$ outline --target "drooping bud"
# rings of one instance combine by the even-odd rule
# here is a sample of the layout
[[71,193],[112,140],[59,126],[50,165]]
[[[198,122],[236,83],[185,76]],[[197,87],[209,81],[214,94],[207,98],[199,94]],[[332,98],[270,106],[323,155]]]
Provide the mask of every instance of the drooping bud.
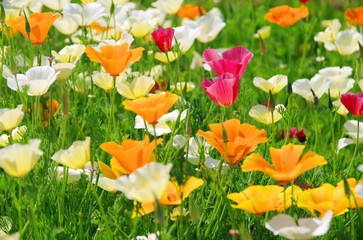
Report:
[[311,90],[313,97],[313,102],[314,106],[319,106],[319,98],[318,98],[312,88]]
[[200,216],[200,212],[198,207],[193,197],[191,196],[189,196],[189,204],[190,216],[193,221],[197,223],[198,221],[199,223]]
[[262,38],[261,39],[261,35],[259,35],[259,44],[261,51],[261,55],[264,55],[268,53],[266,46]]
[[63,115],[70,115],[69,109],[70,101],[69,96],[67,90],[65,86],[65,84],[61,84],[63,85],[62,98],[62,111]]
[[223,122],[222,124],[222,139],[223,143],[225,143],[229,142],[228,135],[224,127]]
[[293,91],[292,90],[292,85],[289,81],[287,85],[287,95],[290,96],[291,96]]
[[114,13],[115,9],[115,5],[113,0],[112,0],[110,10],[110,15],[111,17]]
[[351,194],[351,190],[348,182],[345,178],[343,178],[344,186],[344,192],[347,198],[349,198]]
[[359,50],[359,56],[362,60],[363,58],[363,47],[359,41],[358,40]]
[[191,119],[191,115],[189,111],[188,110],[188,115],[186,125],[186,131],[185,136],[190,137],[192,136],[192,132]]
[[330,87],[328,90],[328,107],[331,111],[333,108],[333,104],[331,98],[330,91]]
[[269,92],[269,97],[267,109],[268,107],[269,111],[273,112],[275,109],[276,105],[274,97],[270,89]]

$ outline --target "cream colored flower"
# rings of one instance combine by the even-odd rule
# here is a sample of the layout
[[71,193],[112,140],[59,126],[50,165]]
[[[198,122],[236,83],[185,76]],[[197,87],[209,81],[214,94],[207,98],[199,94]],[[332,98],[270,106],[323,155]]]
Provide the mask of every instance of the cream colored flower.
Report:
[[[358,144],[363,144],[363,122],[359,122],[355,120],[349,120],[344,124],[344,128],[347,130],[347,134],[352,138],[343,138],[339,139],[339,140],[337,148],[337,152],[341,151],[339,150],[349,145],[354,144],[358,141]],[[359,123],[359,138],[357,141],[357,138],[358,134],[357,129]]]
[[[98,181],[97,185],[104,190],[105,190],[112,193],[118,192],[117,191],[115,187],[116,180],[111,179],[107,178],[102,175],[100,175]],[[97,177],[95,176],[92,181],[93,184],[96,184]]]
[[308,101],[313,102],[313,95],[311,90],[313,90],[316,96],[319,98],[325,93],[326,93],[330,85],[328,78],[322,75],[318,74],[316,74],[311,80],[305,79],[300,79],[295,81],[292,85],[293,92],[300,95]]
[[131,27],[130,33],[134,36],[138,38],[141,38],[145,36],[153,30],[154,26],[148,22],[135,22]]
[[65,63],[74,63],[78,61],[78,60],[82,55],[83,54],[86,47],[84,45],[78,44],[73,44],[75,45],[70,45],[65,47],[58,53],[53,50],[51,51],[52,55],[55,59],[55,61]]
[[152,3],[152,6],[161,10],[168,14],[172,15],[176,14],[179,9],[181,6],[183,2],[183,0],[157,0],[156,2]]
[[57,77],[57,79],[64,81],[65,80],[71,75],[73,71],[76,66],[75,64],[71,63],[56,63],[52,65],[52,66],[58,74]]
[[175,29],[175,31],[173,41],[172,45],[173,44],[174,45],[177,43],[181,44],[180,45],[180,50],[182,54],[186,53],[192,46],[194,42],[194,41],[200,34],[202,29],[198,28],[193,29],[188,26],[181,26],[173,29]]
[[168,63],[168,59],[169,57],[169,61],[172,62],[177,59],[178,55],[175,53],[171,51],[169,51],[168,53],[167,51],[168,57],[167,59],[167,55],[165,53],[159,52],[155,53],[154,58],[164,63]]
[[155,82],[152,77],[142,76],[140,77],[134,78],[134,80],[130,83],[127,81],[123,81],[119,82],[116,84],[117,90],[121,95],[129,99],[135,99],[143,97],[147,94],[148,94],[155,84]]
[[341,102],[339,98],[338,100],[334,101],[333,104],[335,107],[339,107],[337,111],[337,113],[343,116],[346,116],[349,112],[346,108]]
[[116,180],[115,186],[116,190],[123,192],[127,198],[141,202],[154,202],[160,198],[164,193],[170,176],[169,174],[173,164],[164,165],[160,163],[155,162],[151,162],[143,167],[138,169],[129,175],[122,176]]
[[41,0],[42,4],[48,8],[50,8],[50,9],[58,11],[63,9],[63,8],[66,4],[71,2],[71,0],[51,0],[53,1],[45,0]]
[[105,7],[101,4],[97,2],[91,2],[93,3],[88,3],[81,6],[81,5],[74,3],[70,3],[66,4],[63,8],[63,14],[72,17],[74,21],[75,21],[77,25],[82,27],[85,26],[89,26],[92,22],[96,21],[107,14],[105,12]]
[[[81,179],[81,175],[83,172],[83,170],[81,169],[71,169],[71,168],[67,170],[67,176],[68,176],[67,180],[67,184],[69,184],[80,180]],[[62,166],[57,166],[55,170],[57,175],[56,178],[59,181],[64,178],[64,167]]]
[[338,34],[341,27],[341,25],[338,19],[334,19],[332,20],[328,20],[322,21],[323,26],[327,27],[324,32],[320,32],[314,37],[314,41],[322,43],[329,42],[334,42]]
[[355,52],[359,50],[359,46],[358,41],[362,46],[363,42],[363,36],[359,32],[352,30],[348,29],[339,32],[334,42],[335,43],[328,43],[324,45],[327,51],[338,51],[340,55],[346,56],[350,55]]
[[[348,78],[352,73],[353,69],[350,67],[346,67],[346,66],[341,68],[339,67],[329,67],[319,70],[319,74],[325,77],[329,80],[330,84],[329,86],[330,90],[330,94],[332,98],[338,98],[343,94],[349,91],[353,86],[355,82],[353,78]],[[326,93],[328,93],[328,90],[326,90]]]
[[262,79],[264,78],[256,77],[254,78],[253,83],[255,86],[268,93],[271,91],[273,95],[274,94],[275,94],[282,90],[287,84],[288,80],[287,76],[283,75],[275,75],[268,80]]
[[75,141],[71,146],[71,147],[65,150],[60,150],[55,153],[52,157],[51,159],[61,164],[73,169],[82,169],[84,168],[86,163],[90,161],[90,137],[86,137],[86,141]]
[[362,92],[363,90],[363,79],[361,79],[358,83],[358,84],[360,88]]
[[[21,127],[16,127],[16,128],[12,130],[12,140],[14,141],[18,141],[22,139],[27,129],[27,127],[25,126],[19,126]],[[6,134],[2,134],[0,137],[0,146],[3,147],[7,146],[9,143],[9,136]]]
[[201,55],[197,52],[194,51],[193,53],[193,57],[190,68],[192,69],[190,70],[194,70],[202,68],[203,64],[203,59]]
[[270,35],[271,30],[271,26],[264,26],[258,30],[256,34],[254,34],[254,38],[258,38],[261,37],[261,39],[265,39],[269,37]]
[[38,97],[46,93],[51,85],[55,81],[58,74],[52,67],[43,66],[41,67],[34,67],[28,70],[25,75],[23,74],[17,74],[15,78],[15,76],[10,76],[7,80],[7,84],[9,88],[15,91],[19,91],[23,92],[25,87],[29,88],[28,89],[27,94],[30,96],[36,96]]
[[10,176],[17,177],[22,177],[26,175],[29,171],[33,169],[38,160],[43,153],[39,148],[41,141],[40,139],[31,139],[28,144],[23,145],[16,143],[4,148],[0,149],[0,167],[4,169]]
[[61,33],[68,36],[73,35],[71,34],[75,33],[79,26],[78,25],[73,19],[71,16],[67,15],[62,15],[64,16],[59,17],[53,24],[56,29]]
[[18,126],[22,120],[24,116],[24,112],[22,111],[23,105],[18,105],[17,108],[13,109],[7,109],[9,108],[1,109],[0,110],[0,130],[7,131],[9,132]]
[[277,104],[273,113],[273,121],[272,119],[272,115],[268,108],[263,105],[257,105],[253,106],[249,112],[249,116],[260,122],[265,124],[266,125],[272,125],[270,124],[275,123],[278,121],[282,118],[282,115],[278,112],[280,112],[285,110],[285,108],[282,104]]
[[[94,84],[103,89],[107,91],[109,91],[113,89],[114,87],[114,80],[112,76],[106,72],[97,72],[95,71],[92,76]],[[117,87],[117,83],[125,81],[124,80],[124,76],[121,74],[120,76],[116,77],[116,85]]]

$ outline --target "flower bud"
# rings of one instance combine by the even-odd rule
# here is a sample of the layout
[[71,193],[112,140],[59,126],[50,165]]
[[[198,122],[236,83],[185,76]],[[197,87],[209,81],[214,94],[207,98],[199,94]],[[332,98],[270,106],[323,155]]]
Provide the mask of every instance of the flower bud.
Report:
[[274,97],[270,89],[269,93],[269,97],[267,109],[268,108],[272,113],[275,109],[276,104],[274,98]]
[[192,136],[192,132],[191,119],[190,113],[188,111],[188,115],[186,125],[186,132],[185,136],[187,137],[191,137]]
[[316,95],[314,91],[311,89],[311,90],[313,97],[313,102],[314,106],[319,106],[319,99]]
[[288,81],[287,88],[287,93],[289,97],[291,95],[293,91],[292,90],[292,84],[289,82]]
[[348,182],[345,178],[343,178],[344,184],[344,192],[347,198],[349,198],[351,194],[351,190]]
[[330,91],[330,87],[328,90],[328,107],[331,111],[333,108],[333,104],[331,98]]
[[191,219],[195,222],[199,222],[200,216],[200,211],[193,197],[191,196],[189,196],[189,206]]
[[362,60],[363,58],[363,47],[359,41],[358,40],[359,50],[359,56]]
[[25,12],[24,10],[25,24],[25,28],[27,35],[28,33],[28,36],[31,31],[29,22]]
[[266,46],[262,38],[261,39],[261,35],[259,35],[259,44],[261,51],[261,55],[264,55],[268,53]]
[[228,135],[225,129],[223,123],[222,126],[222,141],[225,143],[229,142]]

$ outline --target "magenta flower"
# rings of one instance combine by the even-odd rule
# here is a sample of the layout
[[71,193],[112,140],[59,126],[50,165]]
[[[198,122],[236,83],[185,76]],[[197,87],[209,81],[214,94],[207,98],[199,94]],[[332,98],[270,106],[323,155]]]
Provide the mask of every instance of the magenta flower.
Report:
[[[298,127],[292,127],[294,128],[290,128],[289,138],[292,138],[298,131]],[[286,131],[282,130],[282,134],[281,135],[284,140],[285,138],[285,132]],[[267,108],[267,104],[266,102],[266,106]]]
[[172,48],[172,41],[174,36],[175,30],[171,28],[160,28],[156,30],[151,34],[154,40],[161,52],[165,52],[163,53],[170,51]]
[[349,112],[358,117],[363,115],[363,92],[361,92],[354,94],[349,92],[344,94],[343,94],[340,100],[342,104],[346,107]]
[[247,66],[253,55],[250,51],[245,48],[241,46],[238,46],[233,48],[222,53],[222,57],[218,54],[217,50],[213,49],[208,49],[204,51],[203,56],[203,60],[210,66],[217,76],[224,75],[222,74],[228,73],[233,74],[238,81],[244,73]]
[[220,76],[213,78],[213,81],[206,79],[201,84],[207,94],[214,102],[220,106],[224,106],[225,107],[229,106],[235,102],[238,94],[239,88],[239,80],[229,73],[227,73]]

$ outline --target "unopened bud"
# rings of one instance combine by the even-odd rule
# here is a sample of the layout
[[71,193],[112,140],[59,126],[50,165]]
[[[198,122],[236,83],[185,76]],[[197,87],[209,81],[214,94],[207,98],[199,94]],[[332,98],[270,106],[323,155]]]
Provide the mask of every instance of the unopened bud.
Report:
[[16,63],[14,58],[12,56],[10,59],[9,65],[9,69],[12,73],[15,77],[18,72],[17,64]]
[[225,143],[229,142],[228,135],[224,127],[223,122],[222,125],[222,141]]
[[28,35],[29,36],[30,31],[31,31],[29,22],[27,17],[25,11],[22,12],[24,12],[25,22],[25,30],[27,31],[25,31]]
[[261,51],[261,55],[264,55],[268,53],[266,46],[262,38],[261,39],[261,35],[259,35],[259,44]]
[[287,92],[288,96],[292,95],[292,91],[293,93],[292,88],[292,84],[289,82],[288,81],[287,88]]
[[63,115],[67,115],[71,114],[69,112],[69,110],[70,101],[69,96],[66,88],[63,83],[63,87],[62,104],[62,111]]
[[276,105],[274,97],[270,89],[269,91],[269,95],[268,106],[267,106],[270,111],[273,112],[275,109]]
[[195,222],[199,222],[200,216],[200,212],[198,207],[193,197],[191,196],[189,196],[189,205],[190,215],[191,219]]
[[188,112],[188,116],[186,124],[186,131],[185,136],[190,137],[192,136],[192,132],[191,119],[191,115],[189,111]]
[[115,6],[114,1],[112,0],[111,6],[110,9],[110,15],[112,16],[114,14]]
[[358,41],[359,49],[359,56],[362,60],[363,58],[363,48],[362,44]]
[[328,107],[331,111],[333,108],[333,104],[331,98],[330,91],[330,87],[328,90]]
[[319,106],[319,99],[316,95],[314,91],[311,89],[311,90],[313,97],[313,102],[314,106]]
[[349,198],[351,194],[351,190],[348,182],[345,178],[343,178],[344,186],[344,192],[347,198]]

